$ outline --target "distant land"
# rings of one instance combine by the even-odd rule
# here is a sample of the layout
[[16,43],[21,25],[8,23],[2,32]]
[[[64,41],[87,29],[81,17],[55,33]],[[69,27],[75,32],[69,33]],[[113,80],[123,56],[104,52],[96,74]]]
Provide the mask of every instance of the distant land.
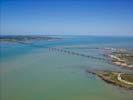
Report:
[[41,35],[0,35],[0,42],[29,42],[41,40],[48,40],[46,41],[51,40],[57,40],[62,38],[59,38],[53,37]]

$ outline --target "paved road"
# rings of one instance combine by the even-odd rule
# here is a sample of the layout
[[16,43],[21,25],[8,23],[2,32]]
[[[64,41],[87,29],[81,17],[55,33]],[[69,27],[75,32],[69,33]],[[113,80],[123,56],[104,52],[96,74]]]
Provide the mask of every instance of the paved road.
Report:
[[122,79],[121,77],[122,73],[119,73],[117,77],[118,80],[124,83],[129,85],[133,85],[133,83]]

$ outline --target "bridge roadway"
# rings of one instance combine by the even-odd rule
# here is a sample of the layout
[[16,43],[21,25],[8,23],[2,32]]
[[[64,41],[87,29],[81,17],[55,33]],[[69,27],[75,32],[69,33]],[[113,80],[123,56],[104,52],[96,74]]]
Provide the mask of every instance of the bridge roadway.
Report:
[[106,59],[92,56],[84,54],[71,51],[62,49],[60,48],[49,48],[49,50],[61,52],[66,53],[71,55],[75,55],[88,58],[93,59],[104,61],[106,61]]

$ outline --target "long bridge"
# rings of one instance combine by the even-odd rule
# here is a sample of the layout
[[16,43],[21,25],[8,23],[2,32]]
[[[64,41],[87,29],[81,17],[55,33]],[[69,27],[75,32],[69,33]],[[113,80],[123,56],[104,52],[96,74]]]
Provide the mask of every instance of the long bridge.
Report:
[[68,50],[63,50],[65,49],[51,47],[50,49],[49,47],[49,50],[54,51],[62,52],[70,55],[74,55],[84,57],[91,59],[101,60],[102,61],[106,61],[106,59],[102,58],[89,55],[76,52]]
[[[62,48],[48,47],[50,48],[46,47],[51,51],[56,51],[64,53],[71,55],[74,55],[84,57],[91,59],[94,59],[102,61],[107,63],[107,60],[104,58],[97,57],[89,55],[76,52],[68,50],[62,49]],[[18,43],[26,45],[28,45],[39,48],[43,48],[46,46],[36,45],[32,43],[27,43],[19,41],[18,42]]]

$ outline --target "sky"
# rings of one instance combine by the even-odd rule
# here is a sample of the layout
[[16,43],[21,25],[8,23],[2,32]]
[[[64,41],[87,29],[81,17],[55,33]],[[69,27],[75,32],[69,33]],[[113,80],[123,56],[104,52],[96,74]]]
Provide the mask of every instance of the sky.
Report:
[[57,35],[55,34],[62,35],[133,35],[133,0],[0,0],[0,34],[32,34]]

